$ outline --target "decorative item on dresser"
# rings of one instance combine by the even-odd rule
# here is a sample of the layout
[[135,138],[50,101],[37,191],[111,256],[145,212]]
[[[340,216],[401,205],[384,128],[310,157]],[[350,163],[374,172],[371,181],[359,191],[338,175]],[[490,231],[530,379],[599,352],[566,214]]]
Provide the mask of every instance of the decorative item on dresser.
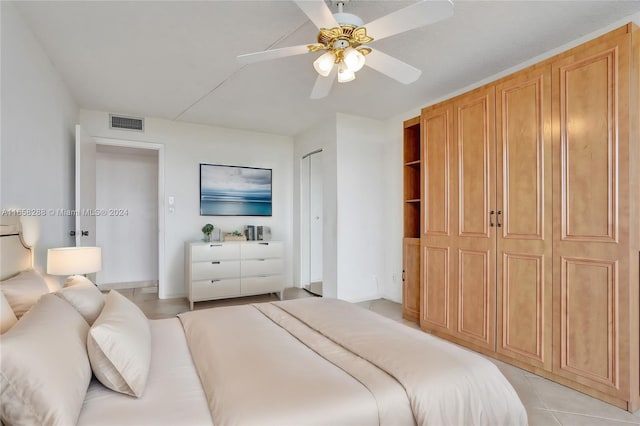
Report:
[[270,293],[278,293],[281,300],[284,288],[283,279],[283,243],[278,241],[268,242],[233,242],[215,243],[189,242],[185,243],[185,268],[187,292],[191,310],[195,303],[193,302]]
[[[409,203],[405,201],[405,231],[420,228],[420,254],[418,258],[421,285],[420,324],[424,330],[541,375],[631,411],[640,408],[639,275],[640,153],[639,92],[640,64],[640,31],[633,23],[485,86],[421,110],[422,213],[419,226],[413,225],[414,215],[406,214]],[[405,194],[412,183],[405,164]],[[417,263],[411,250],[404,263]],[[405,154],[409,148],[405,129]]]
[[201,231],[203,232],[204,236],[204,237],[203,241],[207,242],[211,242],[213,240],[212,237],[212,232],[214,231],[215,227],[211,224],[207,223],[202,227]]
[[239,231],[238,232],[237,230],[230,233],[225,233],[223,237],[224,242],[225,241],[246,241],[247,237]]

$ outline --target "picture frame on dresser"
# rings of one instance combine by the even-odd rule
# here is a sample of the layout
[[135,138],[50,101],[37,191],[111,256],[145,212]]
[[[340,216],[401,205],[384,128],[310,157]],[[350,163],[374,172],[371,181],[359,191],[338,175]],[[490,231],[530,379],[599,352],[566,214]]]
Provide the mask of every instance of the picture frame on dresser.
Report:
[[272,169],[252,167],[237,166],[200,163],[200,216],[272,216]]

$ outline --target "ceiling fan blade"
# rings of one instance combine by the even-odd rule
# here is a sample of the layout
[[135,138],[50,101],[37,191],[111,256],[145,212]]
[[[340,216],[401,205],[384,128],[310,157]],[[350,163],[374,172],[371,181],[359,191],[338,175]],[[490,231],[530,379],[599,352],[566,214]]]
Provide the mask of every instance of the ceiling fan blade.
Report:
[[309,52],[307,45],[294,46],[281,48],[246,54],[240,55],[237,58],[239,62],[245,64],[268,60],[282,58],[307,53]]
[[329,29],[339,27],[339,25],[335,19],[330,9],[323,0],[294,0],[298,6],[316,26],[319,29],[324,28]]
[[373,36],[375,41],[404,32],[420,27],[428,25],[447,18],[453,15],[454,9],[452,0],[424,0],[384,16],[365,25],[368,34]]
[[330,92],[336,78],[337,70],[338,66],[334,66],[329,75],[325,77],[318,75],[311,94],[310,97],[312,99],[318,99],[326,97]]
[[366,56],[366,60],[365,64],[379,72],[404,84],[409,84],[415,82],[421,75],[422,71],[406,63],[384,53],[378,50],[372,50],[372,52]]

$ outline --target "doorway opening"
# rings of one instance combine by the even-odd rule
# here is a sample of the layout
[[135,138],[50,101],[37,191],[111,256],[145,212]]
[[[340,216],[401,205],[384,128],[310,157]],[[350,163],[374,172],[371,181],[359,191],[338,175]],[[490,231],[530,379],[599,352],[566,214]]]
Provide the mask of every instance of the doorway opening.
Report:
[[303,156],[301,161],[301,282],[304,289],[317,296],[322,296],[323,291],[323,185],[322,150],[317,150]]
[[162,201],[164,196],[163,175],[163,146],[159,144],[96,138],[96,210],[114,213],[96,217],[96,244],[102,248],[103,266],[102,271],[96,274],[96,281],[101,289],[131,289],[141,293],[156,293],[159,298],[164,298],[164,211]]

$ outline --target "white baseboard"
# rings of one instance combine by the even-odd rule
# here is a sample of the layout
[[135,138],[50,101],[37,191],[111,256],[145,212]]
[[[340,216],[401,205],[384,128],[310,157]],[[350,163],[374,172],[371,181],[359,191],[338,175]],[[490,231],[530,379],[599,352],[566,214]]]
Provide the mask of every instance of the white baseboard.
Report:
[[118,290],[119,289],[139,288],[152,287],[158,287],[158,281],[138,281],[136,282],[129,282],[109,283],[105,283],[97,284],[97,287],[102,291],[106,291],[114,289]]

